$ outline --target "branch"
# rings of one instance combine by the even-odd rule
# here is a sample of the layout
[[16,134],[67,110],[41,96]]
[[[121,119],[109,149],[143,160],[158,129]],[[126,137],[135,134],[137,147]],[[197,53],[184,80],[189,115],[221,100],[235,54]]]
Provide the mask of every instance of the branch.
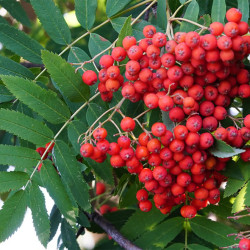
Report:
[[123,236],[115,227],[102,216],[100,215],[96,212],[94,212],[90,214],[86,212],[85,213],[89,220],[93,221],[94,222],[102,228],[105,232],[111,236],[113,240],[117,242],[119,245],[125,249],[132,250],[142,250],[142,249],[136,246],[130,241]]

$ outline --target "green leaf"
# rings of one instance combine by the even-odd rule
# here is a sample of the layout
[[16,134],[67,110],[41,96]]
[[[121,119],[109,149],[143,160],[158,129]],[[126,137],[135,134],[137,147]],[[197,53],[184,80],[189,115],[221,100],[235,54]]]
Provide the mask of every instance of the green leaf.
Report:
[[175,128],[175,123],[172,121],[171,120],[169,117],[169,112],[161,111],[162,115],[162,120],[165,125],[166,125],[167,129],[168,130],[172,132],[173,132],[174,126]]
[[188,249],[191,250],[208,250],[210,249],[206,247],[198,244],[188,244]]
[[16,172],[0,172],[0,192],[7,192],[11,190],[16,190],[22,187],[26,184],[29,179],[29,175],[23,172],[19,172],[15,171]]
[[[96,55],[98,54],[111,45],[111,44],[108,40],[97,34],[93,33],[91,33],[88,45],[89,51],[91,55],[92,58]],[[95,61],[98,65],[100,57],[103,55],[108,54],[108,51],[104,53],[95,59]]]
[[213,1],[213,3],[211,13],[212,22],[220,22],[224,24],[226,22],[224,22],[226,11],[226,5],[225,0],[215,0],[217,1]]
[[4,204],[1,210],[0,211],[0,242],[2,242],[8,238],[10,236],[19,228],[22,223],[26,211],[27,201],[27,195],[25,191],[24,190],[20,190],[7,199]]
[[0,42],[3,43],[6,48],[12,51],[25,59],[35,63],[42,63],[41,58],[41,52],[44,48],[35,40],[31,38],[23,32],[18,30],[10,25],[0,24]]
[[167,250],[183,250],[185,246],[183,243],[175,243],[170,246],[165,249]]
[[102,163],[97,163],[96,161],[89,159],[91,158],[86,158],[86,162],[87,161],[89,166],[94,170],[95,174],[107,183],[107,184],[114,185],[114,178],[112,173],[113,169],[107,160]]
[[68,137],[72,145],[77,153],[81,152],[80,151],[80,146],[81,139],[78,144],[78,139],[81,134],[85,132],[86,132],[87,128],[88,128],[86,124],[79,121],[72,121],[68,127]]
[[49,239],[50,233],[50,222],[48,216],[48,215],[45,204],[45,199],[43,194],[38,185],[33,182],[32,181],[32,185],[29,188],[29,204],[32,214],[33,222],[35,229],[37,235],[39,240],[42,244],[45,248],[46,247]]
[[157,3],[157,23],[159,27],[160,27],[165,31],[166,31],[167,23],[166,5],[166,0],[158,0]]
[[87,101],[89,98],[89,87],[85,84],[83,82],[81,77],[78,72],[76,74],[74,69],[71,65],[58,55],[48,51],[43,51],[42,54],[42,58],[45,65],[54,81],[56,82],[59,88],[62,92],[70,101],[77,102]]
[[[143,28],[147,25],[148,25],[152,24],[144,20],[139,20],[141,21],[137,21],[132,27],[132,34],[137,40],[141,40],[142,39],[146,37],[143,34]],[[126,17],[119,17],[114,19],[113,20],[112,18],[111,23],[113,27],[117,33],[121,33],[120,32],[126,19]],[[164,34],[164,30],[160,28],[156,25],[154,25],[156,28],[157,32],[163,32]]]
[[[83,50],[77,47],[72,47],[70,50],[68,57],[68,62],[71,63],[80,63],[91,60],[91,59],[87,53]],[[92,63],[88,63],[84,65],[84,68],[88,70],[92,70],[94,71],[96,70]],[[78,70],[82,73],[85,72],[81,69]],[[77,65],[73,66],[76,68],[79,66]]]
[[132,34],[132,30],[131,21],[132,15],[128,16],[130,17],[127,17],[123,25],[118,37],[118,40],[116,44],[117,47],[122,47],[122,43],[123,39],[127,36],[131,36]]
[[161,247],[161,249],[165,247],[165,245],[172,241],[182,230],[183,229],[183,225],[184,219],[180,217],[176,217],[167,220],[156,226],[154,230],[153,231],[149,231],[145,233],[139,238],[135,241],[136,245],[143,248],[144,249],[151,249],[153,248],[149,246],[154,246]]
[[77,19],[81,26],[87,30],[90,30],[92,27],[95,21],[96,12],[97,4],[97,0],[75,0],[75,10]]
[[226,187],[224,193],[224,198],[230,196],[234,194],[241,188],[244,186],[245,182],[244,180],[240,180],[229,178],[227,182]]
[[70,113],[66,105],[58,98],[54,92],[45,90],[39,86],[34,82],[29,80],[17,77],[9,76],[1,76],[3,81],[6,86],[17,98],[51,123],[56,124],[64,122],[70,117]]
[[11,0],[5,1],[6,0],[1,0],[0,2],[1,6],[7,10],[12,17],[19,21],[26,26],[30,28],[31,27],[31,23],[26,13],[20,3],[15,0]]
[[66,22],[63,16],[58,8],[54,3],[52,0],[31,0],[32,7],[33,7],[44,28],[50,37],[57,43],[63,45],[69,44],[71,40],[71,34]]
[[138,236],[143,235],[145,235],[143,233],[148,231],[153,232],[156,227],[157,224],[166,218],[166,215],[164,215],[158,211],[154,206],[152,210],[146,213],[139,210],[138,210],[131,216],[129,218],[126,224],[122,227],[121,232],[124,236],[132,240],[137,238]]
[[5,86],[0,84],[0,103],[7,102],[8,102],[14,99],[14,96],[7,90]]
[[248,22],[249,14],[249,0],[238,0],[238,8],[242,13],[242,17],[241,21],[243,21]]
[[80,166],[74,155],[72,155],[71,150],[65,142],[61,141],[57,141],[54,148],[53,158],[56,165],[61,173],[62,179],[69,187],[74,197],[77,202],[82,208],[84,210],[88,210],[90,207],[88,185],[83,178],[81,171]]
[[51,211],[49,221],[50,219],[50,236],[49,241],[51,241],[55,235],[59,226],[59,225],[61,222],[61,214],[59,210],[56,205],[54,205]]
[[196,217],[192,219],[191,218],[190,223],[193,232],[198,236],[203,239],[214,244],[219,247],[227,246],[232,245],[236,243],[234,237],[227,237],[228,234],[234,233],[237,231],[232,228],[224,224],[218,222],[212,221],[203,217]]
[[0,145],[0,164],[3,164],[28,168],[31,168],[35,166],[40,159],[40,155],[34,150],[27,148],[15,146],[4,145]]
[[78,222],[79,222],[81,226],[86,227],[90,227],[90,223],[88,218],[82,211],[81,213],[80,211],[79,216]]
[[249,106],[250,101],[250,97],[248,98],[243,98],[242,103],[243,113],[243,117],[248,116],[246,115],[250,114],[250,104]]
[[250,182],[247,182],[244,187],[240,190],[239,194],[237,195],[234,201],[232,209],[232,213],[235,213],[239,211],[244,209],[246,206],[250,206]]
[[[199,11],[199,6],[196,0],[192,0],[191,4],[190,2],[186,10],[183,18],[196,22],[197,22]],[[180,31],[183,32],[187,32],[195,30],[198,27],[188,22],[182,21],[180,28]]]
[[107,0],[106,7],[106,13],[108,17],[110,17],[114,15],[124,8],[131,0]]
[[69,225],[65,219],[63,219],[61,225],[61,234],[63,243],[66,248],[72,250],[80,250],[80,248],[76,240],[76,235],[74,231],[70,225]]
[[[234,162],[236,161],[231,160],[229,161],[228,161],[226,165],[226,169],[224,170],[223,170],[222,174],[230,178],[240,180],[246,180],[249,178],[244,178],[242,170],[243,170],[244,169],[244,165],[242,165],[241,166],[240,161]],[[238,169],[239,167],[239,170],[235,171],[236,167]],[[242,168],[243,166],[243,169]]]
[[47,160],[43,162],[43,165],[41,169],[40,174],[42,181],[50,196],[52,197],[61,213],[71,225],[75,225],[76,221],[76,218],[77,208],[72,206],[72,205],[71,201],[63,184],[62,181],[51,162]]
[[215,156],[221,158],[225,158],[234,156],[239,154],[243,152],[245,152],[245,150],[240,149],[229,146],[228,144],[221,140],[217,140],[214,136],[214,145],[210,148],[209,149],[210,153]]
[[21,77],[26,78],[34,79],[34,75],[33,74],[30,70],[23,66],[21,64],[14,61],[6,57],[2,56],[0,56],[0,74],[5,75],[12,75]]
[[35,144],[36,145],[43,146],[47,143],[52,139],[53,139],[53,133],[46,125],[39,121],[35,119],[23,114],[19,112],[9,110],[1,109],[0,110],[0,116],[1,118],[0,129],[5,130],[18,136],[23,139],[31,142]]

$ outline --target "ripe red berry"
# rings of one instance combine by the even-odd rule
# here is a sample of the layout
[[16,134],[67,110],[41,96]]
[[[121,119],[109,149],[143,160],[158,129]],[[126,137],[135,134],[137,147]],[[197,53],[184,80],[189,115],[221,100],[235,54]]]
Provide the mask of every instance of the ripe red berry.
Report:
[[84,157],[90,157],[92,156],[94,152],[94,148],[92,144],[88,143],[86,143],[82,145],[80,149],[80,154]]
[[226,13],[226,18],[228,21],[229,22],[236,22],[236,23],[240,22],[241,18],[242,18],[242,14],[240,10],[235,8],[230,8]]
[[131,46],[136,45],[136,38],[132,36],[127,36],[123,39],[122,44],[125,50],[128,50]]
[[166,133],[166,129],[167,129],[164,123],[158,122],[156,124],[155,122],[152,126],[151,131],[152,129],[152,134],[157,137],[161,137],[162,136]]
[[112,155],[110,159],[110,163],[112,167],[117,168],[118,168],[122,167],[126,165],[126,162],[122,159],[120,155]]
[[137,191],[136,196],[136,197],[139,202],[148,200],[148,193],[145,189],[141,189]]
[[210,24],[209,31],[210,31],[212,35],[218,36],[221,35],[224,29],[224,27],[222,23],[218,22],[214,22]]
[[100,182],[97,182],[96,185],[96,195],[98,195],[102,194],[106,191],[106,187],[104,183]]
[[180,211],[182,216],[185,218],[190,218],[188,219],[194,218],[197,213],[197,211],[195,207],[191,205],[184,205],[181,209]]
[[184,173],[184,172],[182,173],[177,176],[177,181],[176,179],[177,184],[183,187],[187,187],[191,182],[191,177],[188,173]]
[[152,38],[155,33],[156,33],[156,28],[152,25],[148,25],[144,27],[143,30],[143,35],[147,38]]
[[204,133],[200,135],[200,146],[202,149],[206,149],[212,146],[214,142],[214,140],[213,136],[209,133]]
[[167,171],[164,167],[160,166],[156,166],[153,171],[153,176],[155,180],[160,181],[165,179],[168,173],[167,172]]
[[84,72],[82,76],[82,79],[84,83],[88,85],[92,85],[96,83],[97,81],[97,75],[94,71],[90,70],[88,70]]
[[99,63],[101,67],[106,69],[113,65],[114,61],[113,57],[110,55],[104,55],[100,58]]
[[121,122],[120,124],[120,128],[121,127],[123,131],[128,132],[130,132],[134,130],[135,126],[136,125],[134,120],[130,117],[124,117]]
[[124,48],[120,47],[117,47],[113,48],[111,55],[115,61],[121,62],[122,61],[125,59],[127,54]]
[[139,202],[139,206],[140,210],[144,212],[148,212],[152,209],[152,205],[151,201],[147,200],[145,201],[143,201]]
[[239,245],[240,250],[250,250],[250,239],[244,238],[240,240]]

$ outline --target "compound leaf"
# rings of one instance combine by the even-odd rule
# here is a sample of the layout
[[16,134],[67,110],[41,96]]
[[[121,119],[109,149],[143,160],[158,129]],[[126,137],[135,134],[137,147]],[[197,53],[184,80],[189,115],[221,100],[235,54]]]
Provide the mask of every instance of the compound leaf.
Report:
[[29,188],[29,204],[32,214],[33,222],[37,236],[40,241],[44,247],[46,247],[50,236],[50,222],[48,216],[48,215],[45,204],[45,199],[43,194],[39,187],[36,183],[32,182],[31,186]]
[[4,24],[0,23],[0,42],[3,43],[6,48],[12,51],[25,59],[35,63],[42,63],[41,58],[41,52],[44,48],[35,40],[31,38],[23,32],[9,25]]
[[211,13],[212,22],[220,22],[224,24],[224,22],[226,11],[226,4],[225,0],[215,0],[217,1],[213,1]]
[[29,179],[29,175],[23,172],[14,171],[10,172],[6,172],[2,171],[0,173],[0,192],[7,192],[11,190],[16,190],[22,187],[26,184]]
[[224,224],[218,222],[212,221],[203,217],[196,217],[189,221],[193,232],[198,236],[203,239],[214,244],[219,247],[227,246],[232,245],[236,243],[234,238],[232,237],[227,237],[228,234],[237,232],[234,229]]
[[5,130],[18,136],[23,139],[31,142],[37,145],[43,146],[53,138],[53,133],[46,125],[39,121],[35,119],[23,114],[19,112],[9,110],[1,109],[0,110],[0,116],[1,118],[0,129]]
[[32,0],[30,1],[34,9],[44,28],[50,37],[57,43],[63,45],[69,44],[71,40],[71,35],[70,30],[63,16],[60,12],[59,8],[56,6],[52,0]]
[[43,51],[42,53],[42,57],[43,61],[51,76],[65,97],[66,96],[70,101],[75,102],[80,102],[87,101],[89,98],[89,87],[85,84],[83,82],[79,73],[75,73],[74,69],[71,65],[58,55],[48,51]]
[[74,155],[73,155],[71,150],[65,142],[61,141],[57,141],[54,148],[53,159],[61,174],[63,180],[69,187],[74,197],[77,202],[84,210],[88,210],[90,208],[88,186],[84,179],[83,178],[81,171],[80,166]]
[[95,21],[96,12],[97,4],[97,0],[75,0],[75,8],[76,16],[78,21],[82,26],[84,28],[87,30],[91,29]]
[[72,203],[62,182],[62,181],[51,162],[46,160],[43,163],[40,174],[41,178],[42,181],[49,194],[54,200],[58,208],[66,220],[73,226],[76,222],[76,218],[77,208],[73,207]]
[[57,97],[55,93],[49,90],[45,90],[32,81],[18,77],[10,76],[1,76],[4,83],[9,90],[13,94],[21,101],[33,110],[50,122],[54,124],[65,122],[70,116],[70,112],[65,104]]
[[114,15],[124,8],[131,0],[107,0],[106,7],[106,13],[108,17],[110,17]]
[[[185,12],[184,17],[184,18],[192,21],[197,22],[199,11],[199,6],[196,0],[192,0],[192,1],[188,6]],[[195,25],[185,21],[182,21],[180,28],[180,31],[183,32],[187,32],[192,31],[196,29],[196,27]]]
[[7,199],[4,204],[1,210],[0,211],[0,242],[4,241],[5,240],[10,236],[19,228],[22,223],[26,211],[27,203],[27,196],[26,191],[22,190],[20,190]]

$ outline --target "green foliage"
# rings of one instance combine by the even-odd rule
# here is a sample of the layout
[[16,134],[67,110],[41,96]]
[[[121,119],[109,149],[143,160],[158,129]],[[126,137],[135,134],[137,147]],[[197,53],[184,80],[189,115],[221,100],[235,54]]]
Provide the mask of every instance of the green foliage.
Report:
[[39,86],[34,82],[29,80],[17,77],[9,76],[2,76],[2,79],[7,88],[20,100],[29,107],[50,122],[54,124],[62,123],[68,119],[70,115],[70,113],[67,107],[55,94],[55,93],[49,90],[48,91],[44,89]]
[[214,141],[214,144],[209,150],[211,154],[217,157],[221,158],[225,158],[234,156],[239,154],[245,151],[244,149],[240,149],[229,146],[228,144],[221,140],[217,140],[214,136],[215,143]]
[[64,45],[69,44],[71,40],[71,34],[69,29],[59,9],[57,8],[52,0],[31,0],[32,7],[33,7],[36,13],[44,28],[48,34],[56,43]]
[[114,15],[124,8],[131,0],[122,0],[124,1],[118,0],[107,0],[106,9],[106,13],[108,17],[110,17]]
[[78,102],[87,101],[89,98],[89,87],[85,84],[83,84],[81,77],[78,73],[76,74],[74,69],[72,66],[59,56],[55,54],[48,51],[43,51],[42,53],[42,57],[43,61],[51,76],[56,83],[63,95],[67,97],[70,101],[74,102]]
[[245,22],[248,22],[249,16],[249,1],[243,0],[238,0],[238,8],[242,13],[242,18],[241,20]]
[[162,116],[162,120],[165,125],[166,125],[168,131],[169,129],[172,133],[175,126],[175,123],[172,121],[171,120],[169,116],[169,112],[163,111],[161,111]]
[[6,57],[2,56],[0,56],[0,74],[5,75],[11,75],[25,78],[34,79],[34,76],[32,72],[28,69],[20,64]]
[[69,249],[76,250],[80,250],[80,248],[76,240],[75,233],[74,231],[68,222],[64,219],[63,218],[61,225],[61,231],[62,239],[64,246],[68,248]]
[[157,9],[157,25],[163,29],[165,32],[167,25],[167,21],[166,6],[167,8],[166,3],[166,1],[164,0],[160,0],[156,3],[158,4]]
[[57,173],[53,166],[50,162],[46,160],[46,161],[43,162],[43,165],[41,169],[41,173],[40,175],[44,186],[47,190],[49,194],[54,200],[57,205],[57,206],[61,213],[68,222],[73,226],[76,222],[76,215],[78,212],[76,207],[73,207],[72,203],[67,193],[61,179]]
[[27,182],[29,179],[29,175],[25,174],[27,173],[21,172],[16,171],[14,172],[0,172],[0,192],[6,192],[12,190],[17,190],[24,186]]
[[43,245],[45,247],[46,247],[50,236],[50,224],[47,212],[45,205],[45,199],[43,194],[38,185],[34,182],[32,182],[28,189],[29,197],[29,206],[32,212],[33,223],[37,234],[38,238]]
[[[198,18],[199,10],[199,6],[196,0],[192,0],[192,1],[188,6],[186,10],[183,18],[196,22],[197,22]],[[186,22],[182,22],[182,23],[180,27],[180,31],[182,32],[186,32],[190,31],[195,30],[196,26],[193,24]]]
[[97,6],[97,0],[75,0],[75,10],[78,21],[81,25],[81,26],[87,30],[91,29],[95,21],[96,10]]
[[0,242],[4,241],[5,240],[15,232],[20,226],[23,220],[26,211],[27,201],[27,195],[26,191],[22,190],[15,192],[11,197],[10,197],[6,200],[1,210],[0,211],[0,221],[1,219],[0,228]]
[[1,118],[0,129],[5,130],[18,136],[23,139],[31,142],[35,144],[36,145],[43,146],[50,141],[53,137],[53,132],[45,125],[41,122],[35,119],[21,113],[14,111],[2,109],[0,109],[0,114]]
[[132,34],[131,18],[133,16],[129,16],[125,21],[121,29],[120,33],[118,37],[118,42],[117,40],[116,46],[120,47],[122,46],[122,42],[125,37],[127,36],[131,36]]
[[197,217],[190,220],[190,224],[193,232],[198,236],[203,239],[214,244],[219,247],[227,246],[235,244],[235,241],[233,237],[227,237],[228,233],[229,234],[237,232],[232,228],[224,224],[218,222],[212,221],[203,217]]
[[225,0],[215,0],[217,1],[213,1],[212,9],[211,14],[212,21],[215,22],[215,21],[220,22],[224,24],[224,22],[226,11],[226,5]]
[[81,173],[80,167],[78,163],[71,150],[65,142],[61,141],[56,141],[53,157],[55,163],[59,170],[61,174],[62,180],[64,183],[68,185],[74,197],[77,202],[84,210],[88,210],[90,207],[88,189],[89,189],[87,183],[85,182]]
[[61,222],[61,214],[59,210],[55,204],[52,209],[49,217],[50,223],[50,234],[49,241],[51,241],[55,235],[58,229],[59,225]]
[[174,239],[181,231],[183,229],[183,225],[184,219],[180,217],[176,217],[165,221],[158,225],[157,225],[153,231],[149,231],[145,233],[135,241],[135,244],[143,248],[144,249],[150,249],[153,247],[160,247],[161,249]]
[[41,52],[44,48],[35,40],[31,38],[23,32],[22,32],[15,28],[5,24],[0,24],[0,42],[2,42],[6,47],[7,48],[25,59],[35,63],[41,63]]
[[236,193],[245,183],[245,181],[244,180],[240,180],[229,178],[227,182],[224,194],[224,197],[227,197],[232,195]]
[[27,148],[14,146],[6,145],[0,145],[0,164],[12,165],[13,166],[27,168],[31,168],[36,165],[39,159],[40,159],[40,155],[34,150]]

